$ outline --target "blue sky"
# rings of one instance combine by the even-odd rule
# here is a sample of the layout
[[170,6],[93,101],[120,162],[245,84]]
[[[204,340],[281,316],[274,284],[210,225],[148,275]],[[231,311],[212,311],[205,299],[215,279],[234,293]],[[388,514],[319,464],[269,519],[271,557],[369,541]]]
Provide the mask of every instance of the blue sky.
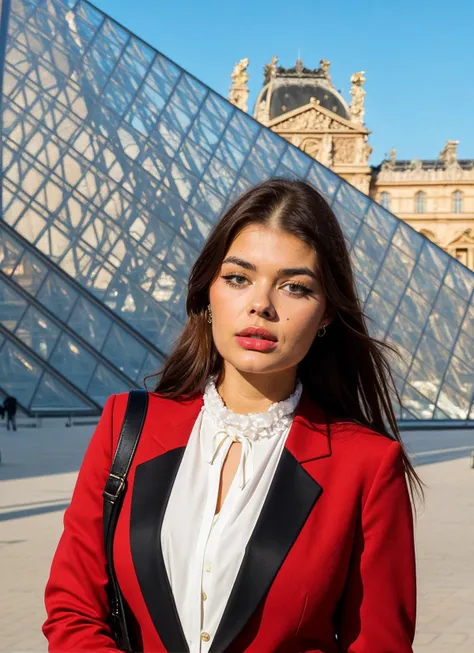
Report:
[[376,0],[343,1],[301,0],[297,2],[274,0],[199,0],[95,0],[96,5],[219,93],[227,97],[232,68],[240,58],[249,57],[249,111],[262,84],[264,66],[275,53],[284,67],[293,66],[300,50],[305,67],[316,68],[321,58],[330,59],[332,80],[348,101],[351,73],[362,70],[366,72],[366,126],[372,131],[370,142],[374,148],[371,163],[378,164],[393,146],[397,149],[397,158],[436,158],[447,139],[460,140],[459,158],[474,158],[474,0]]

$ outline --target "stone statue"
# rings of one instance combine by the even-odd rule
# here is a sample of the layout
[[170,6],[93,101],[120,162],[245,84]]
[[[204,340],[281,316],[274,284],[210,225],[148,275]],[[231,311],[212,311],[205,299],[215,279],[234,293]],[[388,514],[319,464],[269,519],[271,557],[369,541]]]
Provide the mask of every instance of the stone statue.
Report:
[[261,100],[256,110],[255,115],[255,119],[261,123],[265,125],[268,123],[269,117],[269,111],[268,104],[266,100]]
[[445,163],[446,166],[452,167],[457,166],[457,146],[459,143],[459,141],[447,141],[445,145],[438,158]]
[[334,154],[333,143],[331,135],[327,133],[323,135],[322,144],[319,154],[318,160],[324,165],[328,167],[332,166],[334,162],[333,158]]
[[265,64],[264,69],[264,85],[268,84],[276,75],[278,59],[275,54],[269,64]]
[[331,63],[332,62],[322,59],[320,61],[321,68],[325,77],[326,78],[328,82],[332,84],[331,77],[329,70]]
[[247,73],[247,69],[249,62],[249,58],[243,58],[234,67],[232,74],[231,72],[232,84],[230,88],[229,101],[242,110],[246,112],[248,109],[247,103],[249,92],[247,84],[249,77]]
[[363,120],[365,112],[364,104],[364,100],[366,93],[362,87],[366,80],[364,70],[353,74],[350,79],[352,86],[350,92],[352,96],[352,102],[350,107],[353,120],[363,124]]
[[396,149],[394,148],[392,148],[390,152],[390,162],[392,165],[396,163]]
[[353,163],[360,165],[367,165],[371,154],[374,148],[368,144],[368,135],[364,134],[356,139],[355,154]]

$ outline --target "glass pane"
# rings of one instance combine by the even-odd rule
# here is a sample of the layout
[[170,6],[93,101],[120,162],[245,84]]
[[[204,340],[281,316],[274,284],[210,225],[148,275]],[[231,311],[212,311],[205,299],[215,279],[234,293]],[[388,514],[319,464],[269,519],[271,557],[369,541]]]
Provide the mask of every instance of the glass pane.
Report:
[[317,162],[314,162],[311,167],[307,176],[306,180],[322,193],[329,202],[334,198],[335,194],[341,183],[341,179],[335,174]]
[[0,375],[2,388],[6,393],[14,395],[22,406],[28,407],[32,396],[42,372],[41,367],[29,356],[22,350],[12,343],[6,340],[0,353]]
[[246,155],[250,150],[259,132],[260,127],[257,122],[249,117],[245,116],[242,112],[235,110],[230,120],[224,136],[224,140]]
[[0,279],[0,324],[1,324],[10,331],[13,332],[23,314],[27,307],[27,302],[22,296],[7,285],[4,281]]
[[198,252],[187,244],[180,237],[176,236],[168,251],[166,258],[166,264],[172,271],[177,273],[180,279],[187,279],[191,268],[198,256]]
[[469,411],[469,402],[466,397],[459,394],[445,382],[439,394],[438,401],[439,408],[452,419],[458,419],[462,420],[467,419]]
[[441,381],[448,364],[450,353],[447,349],[428,335],[424,334],[420,341],[416,356],[423,362],[423,365],[427,365],[435,372]]
[[365,214],[370,202],[368,196],[354,188],[354,187],[347,183],[342,183],[339,188],[336,197],[337,201],[359,218],[362,218]]
[[456,357],[454,355],[451,359],[444,381],[460,395],[462,395],[469,401],[473,395],[474,385],[474,366],[470,366]]
[[362,306],[364,304],[371,290],[371,286],[364,281],[356,274],[354,274],[356,285],[356,289],[359,300]]
[[395,306],[398,306],[400,299],[403,294],[406,287],[404,283],[392,274],[383,266],[378,275],[376,282],[376,286],[379,292],[385,295],[390,302]]
[[331,203],[331,207],[343,231],[346,238],[350,244],[353,242],[360,225],[360,219],[349,211],[342,205],[335,200]]
[[450,263],[445,279],[446,285],[456,292],[459,296],[465,300],[469,298],[474,287],[474,274],[470,271],[459,264],[453,258]]
[[13,271],[20,258],[23,251],[23,247],[7,234],[0,226],[0,270],[5,274],[9,276]]
[[430,303],[433,303],[438,292],[439,286],[438,280],[434,277],[425,269],[421,266],[417,265],[414,270],[408,286]]
[[67,320],[78,295],[77,291],[65,281],[53,272],[49,272],[48,276],[40,290],[37,298],[41,303],[53,313],[61,316],[61,319]]
[[384,262],[384,266],[403,281],[407,282],[410,277],[414,267],[415,261],[401,250],[392,245],[389,249]]
[[102,407],[110,395],[124,392],[128,392],[132,388],[126,384],[118,377],[102,365],[99,365],[96,370],[87,389],[88,396]]
[[73,384],[82,391],[85,391],[96,366],[96,361],[90,353],[76,341],[66,334],[63,334],[60,339],[49,361],[51,365],[68,379]]
[[35,256],[31,252],[26,251],[16,268],[13,274],[13,279],[25,290],[31,295],[35,296],[43,281],[47,273],[47,267]]
[[277,167],[280,159],[283,154],[285,147],[284,141],[272,133],[262,129],[251,151],[242,172],[251,182],[256,183],[261,180],[263,176],[272,174]]
[[202,180],[217,193],[225,197],[230,191],[236,179],[236,174],[234,170],[217,159],[215,157],[211,162],[207,171]]
[[381,235],[366,225],[362,224],[357,234],[355,244],[362,249],[373,258],[375,262],[380,264],[382,261],[388,246],[388,241]]
[[474,298],[466,313],[463,321],[462,328],[471,338],[474,338]]
[[75,307],[68,321],[69,326],[79,335],[98,351],[100,351],[104,341],[112,323],[111,319],[101,310],[91,302],[81,296],[76,303]]
[[396,309],[381,295],[373,289],[364,308],[367,313],[374,321],[378,328],[372,332],[374,336],[382,340],[390,324]]
[[[159,357],[149,353],[146,357],[141,369],[137,376],[135,380],[138,384],[143,385],[144,380],[146,376],[156,374],[162,367],[165,361],[165,357]],[[153,388],[156,384],[157,380],[157,376],[152,378],[148,379],[146,384],[149,389]]]
[[183,144],[178,154],[179,159],[186,169],[187,169],[196,176],[202,175],[208,164],[210,159],[210,154],[191,140],[186,140]]
[[181,72],[177,66],[163,56],[157,53],[147,76],[146,81],[149,85],[157,91],[166,99],[170,95],[180,76]]
[[30,306],[24,316],[16,330],[15,335],[44,359],[47,360],[50,356],[61,331],[53,322],[35,308]]
[[432,307],[419,295],[408,288],[404,296],[400,305],[399,310],[405,315],[414,323],[423,326],[427,319]]
[[193,198],[191,203],[194,208],[209,221],[214,223],[223,210],[225,202],[225,198],[215,192],[202,181],[199,185]]
[[456,345],[454,349],[454,353],[458,358],[462,360],[468,365],[474,369],[474,339],[471,339],[468,335],[461,331],[457,340]]
[[422,419],[431,419],[433,416],[434,404],[421,394],[414,388],[408,384],[406,384],[402,396],[402,403],[415,418]]
[[305,154],[295,147],[291,146],[288,146],[282,158],[281,163],[291,170],[299,177],[304,177],[308,174],[309,168],[313,162],[312,158]]
[[136,378],[140,370],[147,352],[145,348],[130,334],[126,332],[117,325],[113,325],[102,350],[102,354],[112,362],[116,368],[132,379]]
[[416,258],[422,246],[424,241],[423,237],[412,228],[403,222],[399,221],[397,229],[393,237],[393,243],[407,254],[413,258]]
[[355,269],[358,275],[370,285],[372,285],[375,279],[379,265],[379,263],[368,254],[358,247],[354,247],[351,253],[351,258]]
[[229,135],[230,133],[228,130],[224,135],[219,144],[216,151],[216,157],[227,164],[231,168],[237,172],[245,159],[245,154],[232,143],[232,140]]
[[31,404],[31,410],[35,412],[60,411],[89,411],[94,410],[93,406],[85,403],[81,398],[65,387],[64,383],[50,374],[46,372],[42,378]]
[[434,403],[436,400],[441,382],[441,378],[433,371],[429,368],[425,366],[423,361],[418,358],[415,358],[412,363],[411,369],[408,375],[407,380],[411,387],[415,388],[417,391],[431,402]]
[[396,362],[399,368],[400,374],[405,374],[407,368],[412,358],[419,339],[421,334],[421,327],[414,324],[401,314],[397,314],[390,328],[389,339],[397,344],[398,350],[402,356],[402,362],[396,357]]
[[450,260],[449,255],[438,247],[433,244],[427,239],[425,239],[423,245],[420,256],[419,263],[431,273],[435,277],[440,280],[443,278],[446,268]]
[[437,298],[433,311],[430,316],[427,328],[427,332],[448,348],[452,347],[467,306],[465,302],[445,286],[442,286]]
[[398,220],[390,213],[374,202],[371,202],[368,210],[363,220],[370,226],[388,239],[390,239],[398,224]]

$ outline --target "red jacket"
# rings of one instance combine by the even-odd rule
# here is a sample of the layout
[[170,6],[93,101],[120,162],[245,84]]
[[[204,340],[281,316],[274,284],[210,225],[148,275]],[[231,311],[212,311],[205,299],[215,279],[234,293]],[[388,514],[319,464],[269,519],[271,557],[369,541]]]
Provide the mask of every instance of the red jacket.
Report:
[[[403,468],[400,444],[354,423],[334,422],[328,435],[321,410],[303,392],[275,477],[257,524],[247,546],[242,565],[209,653],[343,653],[411,653],[415,627],[416,585],[412,511]],[[202,395],[188,402],[166,399],[151,393],[146,421],[129,476],[128,486],[117,527],[114,548],[115,564],[120,587],[135,617],[145,653],[183,653],[188,650],[167,579],[160,543],[160,528],[178,465],[203,402]],[[47,619],[43,627],[51,653],[82,651],[109,653],[117,651],[106,624],[107,612],[105,559],[102,526],[102,495],[126,407],[126,394],[109,398],[81,466],[71,503],[64,516],[64,531],[55,554],[45,595]]]

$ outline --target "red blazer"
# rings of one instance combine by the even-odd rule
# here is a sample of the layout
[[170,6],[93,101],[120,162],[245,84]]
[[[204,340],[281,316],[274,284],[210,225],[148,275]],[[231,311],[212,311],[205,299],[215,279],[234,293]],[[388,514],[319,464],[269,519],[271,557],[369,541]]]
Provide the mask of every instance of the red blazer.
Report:
[[[415,626],[416,588],[412,513],[402,462],[400,444],[354,423],[334,422],[328,434],[321,410],[303,393],[272,485],[258,521],[247,546],[243,562],[209,653],[343,653],[411,653]],[[114,549],[116,571],[123,594],[134,615],[145,653],[184,653],[188,650],[165,571],[160,542],[160,529],[173,482],[193,426],[203,404],[202,395],[185,403],[150,394],[148,415],[129,475],[128,486],[117,527]],[[47,618],[43,628],[51,653],[82,651],[109,653],[117,651],[106,624],[107,613],[105,556],[102,527],[102,495],[126,407],[127,394],[109,398],[81,466],[71,503],[64,516],[64,531],[55,554],[45,595]]]

